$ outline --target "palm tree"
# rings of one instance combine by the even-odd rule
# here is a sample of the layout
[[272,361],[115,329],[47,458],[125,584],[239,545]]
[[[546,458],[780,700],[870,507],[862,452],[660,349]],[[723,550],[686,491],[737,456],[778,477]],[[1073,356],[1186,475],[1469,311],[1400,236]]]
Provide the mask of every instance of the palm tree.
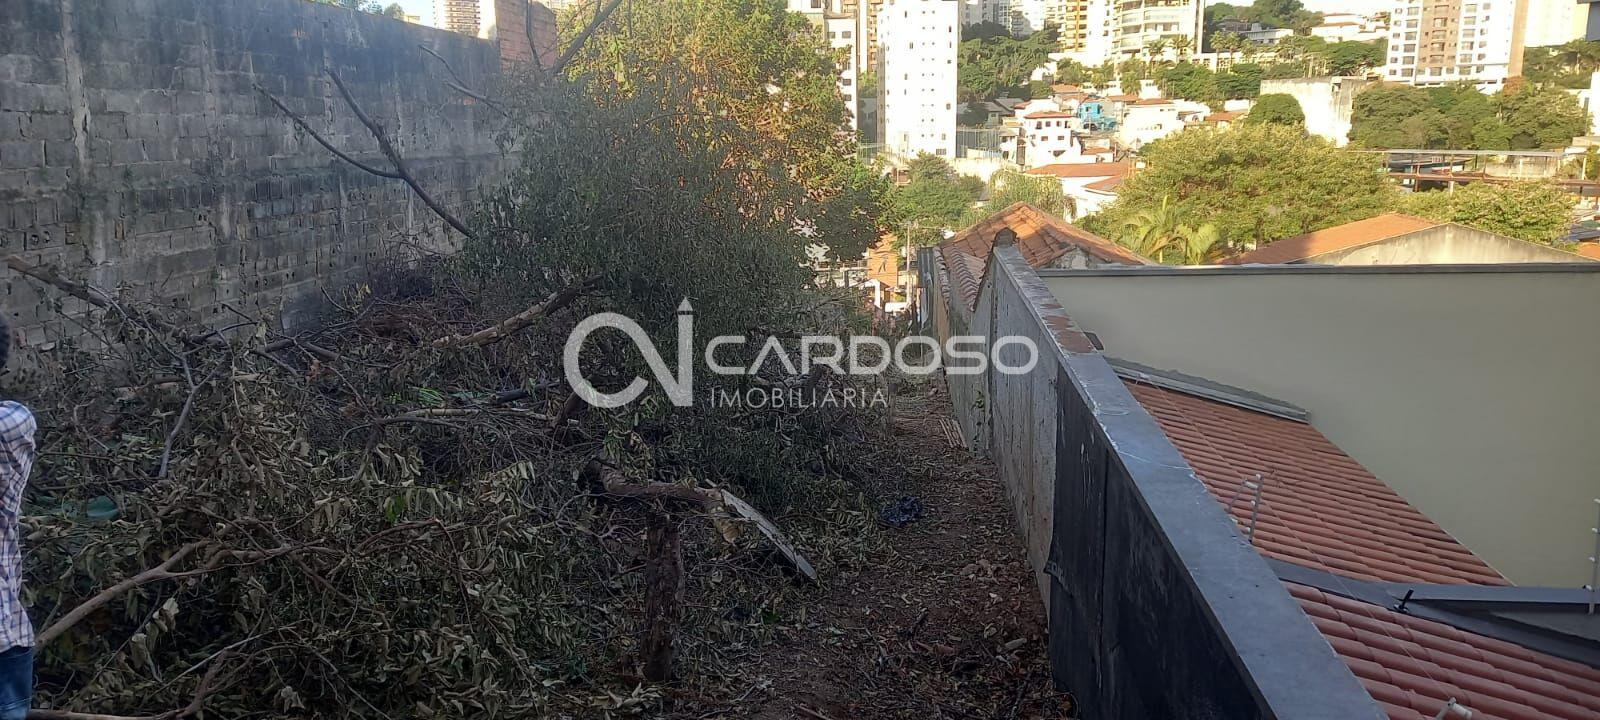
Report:
[[1141,210],[1124,223],[1124,232],[1119,239],[1121,243],[1143,256],[1163,262],[1187,265],[1197,265],[1214,261],[1225,255],[1228,248],[1215,225],[1208,223],[1196,227],[1183,223],[1180,210],[1170,203],[1170,197],[1164,197],[1158,207]]
[[1159,59],[1164,52],[1167,45],[1167,40],[1163,38],[1154,38],[1149,40],[1145,43],[1145,47],[1148,57],[1153,61]]
[[1182,224],[1176,228],[1176,234],[1180,241],[1170,246],[1164,256],[1164,260],[1173,261],[1183,265],[1199,265],[1212,263],[1227,255],[1228,245],[1222,240],[1219,229],[1213,224],[1206,223],[1196,227]]
[[1179,35],[1171,38],[1171,44],[1177,55],[1178,60],[1181,61],[1186,57],[1188,51],[1192,45],[1192,41],[1190,37],[1185,35]]

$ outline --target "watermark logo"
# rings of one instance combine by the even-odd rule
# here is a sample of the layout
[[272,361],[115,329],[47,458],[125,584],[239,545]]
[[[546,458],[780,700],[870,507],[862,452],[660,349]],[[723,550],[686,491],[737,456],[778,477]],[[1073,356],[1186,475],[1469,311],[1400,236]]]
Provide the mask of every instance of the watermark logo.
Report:
[[[776,363],[790,377],[804,377],[820,366],[841,375],[863,376],[881,374],[891,367],[907,375],[926,375],[942,370],[953,375],[982,374],[990,370],[1009,375],[1028,374],[1038,362],[1038,347],[1029,337],[1004,335],[990,345],[986,336],[954,335],[942,343],[927,335],[910,335],[893,344],[879,336],[800,335],[797,357],[792,356],[779,337],[768,337],[749,365],[727,364],[718,357],[751,342],[743,335],[719,335],[706,342],[700,356],[707,371],[723,376],[756,375],[767,363]],[[636,321],[619,313],[603,312],[584,318],[570,333],[562,353],[565,378],[581,399],[596,407],[615,408],[633,402],[647,389],[648,381],[636,376],[622,389],[608,393],[599,391],[582,373],[578,359],[589,336],[608,327],[622,332],[632,341],[672,403],[683,408],[694,404],[694,310],[686,298],[678,307],[676,368],[670,367],[652,340]],[[863,391],[815,393],[792,387],[755,389],[759,395],[716,390],[708,397],[714,405],[741,405],[753,407],[794,407],[880,403]]]

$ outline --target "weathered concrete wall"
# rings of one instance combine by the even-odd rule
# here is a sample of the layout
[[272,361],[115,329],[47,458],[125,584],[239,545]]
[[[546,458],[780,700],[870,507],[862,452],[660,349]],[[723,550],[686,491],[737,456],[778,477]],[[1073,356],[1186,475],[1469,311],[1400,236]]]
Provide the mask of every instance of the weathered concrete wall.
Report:
[[[989,318],[982,333],[991,341],[1010,335],[1034,341],[1039,361],[1031,372],[1019,375],[992,372],[982,378],[986,402],[978,406],[955,404],[963,424],[989,425],[988,452],[1013,503],[1016,520],[1049,605],[1051,670],[1057,685],[1078,697],[1082,718],[1270,718],[1376,720],[1379,709],[1260,557],[1247,543],[1169,441],[1014,247],[998,246],[989,262],[972,328]],[[1013,344],[998,352],[1006,364],[1022,364],[1027,351]],[[959,299],[945,312],[960,316]],[[951,374],[952,397],[961,381]]]
[[1261,94],[1288,94],[1296,99],[1305,115],[1307,131],[1344,147],[1348,142],[1348,133],[1351,127],[1354,97],[1369,87],[1375,85],[1378,81],[1352,77],[1318,77],[1286,79],[1262,80]]
[[[453,241],[440,222],[398,181],[379,178],[344,165],[300,131],[254,88],[258,85],[279,97],[337,145],[373,166],[387,167],[373,138],[344,105],[322,68],[336,71],[368,112],[386,127],[421,179],[444,203],[458,209],[500,176],[505,162],[495,143],[493,116],[441,83],[442,66],[418,47],[423,44],[445,57],[472,87],[488,87],[502,70],[496,43],[301,0],[0,0],[0,252],[47,264],[106,289],[122,287],[130,296],[221,318],[227,304],[245,311],[280,312],[286,326],[310,322],[323,292],[361,281],[373,262],[403,244],[448,249]],[[26,345],[44,346],[77,332],[30,281],[12,274],[5,278],[0,306]]]

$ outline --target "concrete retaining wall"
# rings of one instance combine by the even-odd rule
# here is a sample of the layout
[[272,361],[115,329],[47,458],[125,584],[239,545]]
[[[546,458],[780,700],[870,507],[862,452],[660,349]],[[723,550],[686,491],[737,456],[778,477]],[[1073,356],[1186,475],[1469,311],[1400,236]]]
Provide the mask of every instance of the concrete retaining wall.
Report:
[[[281,98],[338,146],[374,166],[387,167],[373,139],[339,98],[322,68],[334,68],[370,114],[385,126],[433,194],[458,209],[502,175],[506,163],[495,142],[493,115],[442,84],[442,66],[418,47],[423,44],[448,59],[469,86],[491,87],[503,67],[497,43],[304,0],[4,0],[0,21],[0,251],[134,297],[212,317],[226,317],[225,303],[247,312],[279,313],[288,327],[312,321],[323,291],[359,282],[374,262],[407,246],[449,250],[455,240],[403,184],[345,166],[298,129],[253,88],[257,84]],[[0,287],[0,306],[26,346],[44,347],[80,332],[51,307],[54,297],[12,273]],[[530,14],[524,0],[499,0],[523,26],[551,23],[548,10]],[[509,37],[508,55],[529,57],[534,35],[525,32]]]
[[[1033,340],[1039,351],[1039,364],[1026,375],[948,376],[953,399],[982,387],[983,403],[954,405],[963,428],[988,433],[979,442],[996,464],[1049,609],[1052,671],[1057,685],[1077,697],[1081,718],[1255,718],[1376,719],[1383,715],[1258,554],[1243,539],[1178,452],[1014,247],[998,246],[991,257],[970,328],[991,340],[1011,335]],[[1013,344],[998,353],[1008,365],[1024,361],[1025,350]],[[959,297],[942,311],[947,319],[963,316]],[[938,277],[925,301],[941,302]]]

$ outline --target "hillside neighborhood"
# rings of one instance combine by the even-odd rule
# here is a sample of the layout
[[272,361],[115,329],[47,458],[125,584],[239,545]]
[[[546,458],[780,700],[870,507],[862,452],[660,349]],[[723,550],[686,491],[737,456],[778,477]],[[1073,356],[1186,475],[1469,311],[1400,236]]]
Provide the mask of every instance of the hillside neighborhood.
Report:
[[198,720],[204,718],[601,718],[845,720],[1179,718],[1594,720],[1600,712],[1600,59],[1600,3],[1544,0],[650,0],[0,0],[0,644],[0,720]]

